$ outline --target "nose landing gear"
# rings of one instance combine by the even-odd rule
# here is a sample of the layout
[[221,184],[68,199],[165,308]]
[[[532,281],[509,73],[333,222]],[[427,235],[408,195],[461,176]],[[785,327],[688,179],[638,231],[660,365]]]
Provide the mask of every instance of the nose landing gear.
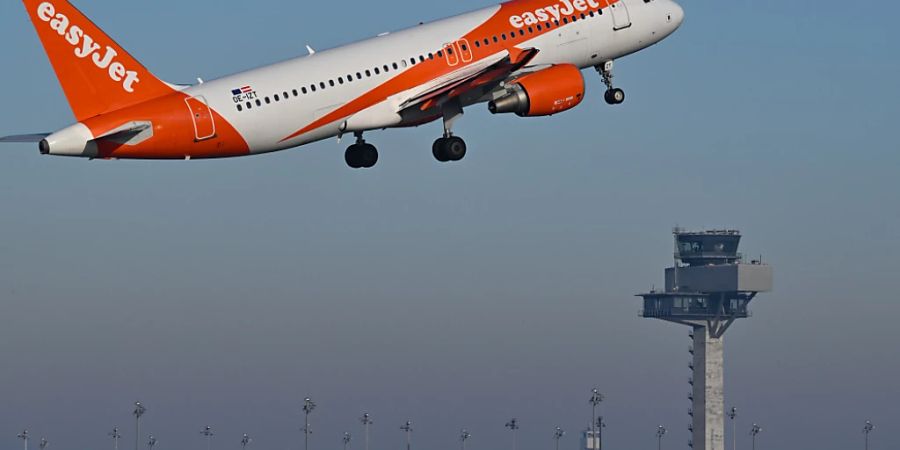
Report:
[[625,100],[625,92],[621,89],[613,87],[613,73],[614,61],[608,61],[601,65],[596,66],[595,68],[601,76],[603,82],[606,86],[607,90],[604,95],[604,98],[607,103],[611,105],[617,105],[623,103]]

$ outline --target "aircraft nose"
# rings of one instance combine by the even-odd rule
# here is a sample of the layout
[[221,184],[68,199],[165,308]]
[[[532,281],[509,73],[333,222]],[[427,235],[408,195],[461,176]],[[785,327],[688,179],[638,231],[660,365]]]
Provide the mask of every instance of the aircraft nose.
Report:
[[680,5],[673,1],[671,4],[670,21],[676,29],[682,25],[684,18],[684,10]]

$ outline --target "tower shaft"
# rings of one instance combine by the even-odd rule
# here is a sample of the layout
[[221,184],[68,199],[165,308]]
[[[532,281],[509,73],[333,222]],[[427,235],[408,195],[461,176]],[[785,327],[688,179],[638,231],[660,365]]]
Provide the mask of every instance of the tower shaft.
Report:
[[724,450],[724,416],[725,412],[724,397],[724,376],[723,337],[715,337],[711,335],[706,325],[695,325],[693,329],[693,338],[692,435],[693,448],[704,450]]

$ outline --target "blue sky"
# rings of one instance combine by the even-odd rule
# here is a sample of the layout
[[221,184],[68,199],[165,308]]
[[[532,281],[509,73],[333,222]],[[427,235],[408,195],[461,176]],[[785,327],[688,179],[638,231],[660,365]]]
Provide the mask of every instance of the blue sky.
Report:
[[[39,156],[32,146],[3,146],[0,160],[0,448],[16,448],[15,434],[26,426],[54,441],[54,448],[112,448],[105,434],[116,425],[132,440],[131,402],[141,398],[149,407],[143,430],[158,435],[161,449],[187,449],[202,445],[201,427],[214,426],[216,448],[237,448],[242,433],[251,433],[257,448],[299,448],[300,400],[315,397],[313,449],[339,448],[342,432],[351,431],[361,449],[360,414],[373,413],[372,450],[403,445],[400,424],[413,420],[415,447],[453,450],[460,427],[472,431],[469,449],[505,448],[511,440],[503,425],[512,416],[520,418],[522,450],[550,449],[555,425],[569,430],[562,447],[573,450],[590,416],[587,400],[594,385],[606,393],[607,443],[612,449],[652,447],[657,424],[668,426],[667,447],[685,448],[688,437],[688,329],[638,318],[636,293],[662,283],[662,269],[671,262],[671,227],[738,227],[746,233],[742,249],[775,265],[776,291],[754,300],[754,318],[737,324],[726,337],[727,404],[739,407],[739,446],[748,447],[750,424],[762,424],[761,448],[843,449],[861,444],[864,420],[876,422],[872,448],[894,448],[900,443],[889,427],[900,419],[896,281],[900,251],[900,154],[897,133],[900,67],[894,21],[900,9],[893,1],[853,8],[839,2],[683,2],[688,18],[680,31],[658,46],[618,62],[616,82],[628,92],[627,104],[612,109],[603,102],[600,78],[588,71],[588,99],[576,110],[544,120],[493,116],[475,107],[456,126],[469,143],[469,156],[461,164],[438,165],[429,152],[440,125],[368,135],[382,152],[377,169],[352,172],[343,163],[343,146],[331,141],[261,157],[209,162],[92,162]],[[405,0],[330,4],[273,0],[244,3],[206,0],[135,2],[77,1],[78,6],[158,75],[173,82],[207,79],[305,53],[304,45],[325,48],[488,4],[472,0],[427,4]],[[4,96],[0,134],[50,131],[70,124],[71,114],[19,1],[0,4]]]

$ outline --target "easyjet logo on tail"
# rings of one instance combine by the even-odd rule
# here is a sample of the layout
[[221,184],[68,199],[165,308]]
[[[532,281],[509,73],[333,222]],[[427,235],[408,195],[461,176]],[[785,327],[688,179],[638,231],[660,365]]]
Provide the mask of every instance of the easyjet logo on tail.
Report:
[[57,13],[54,5],[49,2],[43,2],[38,6],[37,15],[43,22],[49,23],[50,28],[55,31],[74,47],[74,53],[76,57],[83,59],[90,57],[98,69],[107,71],[109,78],[116,82],[121,82],[124,90],[129,93],[134,93],[134,85],[140,81],[136,71],[129,70],[120,62],[115,60],[119,53],[110,46],[106,46],[105,51],[101,51],[101,46],[79,26],[70,24],[70,19],[62,13]]
[[510,24],[516,28],[520,28],[533,25],[553,19],[558,22],[563,17],[572,15],[576,12],[584,12],[590,9],[596,9],[601,6],[599,2],[595,0],[560,0],[557,4],[537,9],[533,12],[524,12],[523,14],[511,16],[509,20]]

